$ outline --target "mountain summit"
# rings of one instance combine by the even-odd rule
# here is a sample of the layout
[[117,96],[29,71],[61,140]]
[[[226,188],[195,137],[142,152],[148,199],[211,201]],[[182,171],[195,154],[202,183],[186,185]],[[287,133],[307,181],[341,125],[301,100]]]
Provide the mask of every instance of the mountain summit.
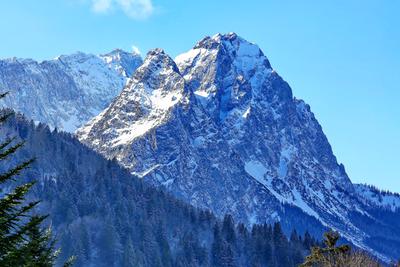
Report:
[[[291,88],[272,68],[268,60],[258,46],[245,40],[233,33],[204,38],[190,50],[173,60],[160,49],[151,51],[122,92],[104,111],[75,133],[80,140],[109,158],[115,158],[133,173],[158,186],[164,186],[175,195],[197,206],[209,208],[219,215],[230,213],[239,220],[248,224],[279,221],[288,229],[295,227],[300,231],[312,228],[317,235],[329,227],[340,231],[344,237],[360,247],[374,252],[382,257],[396,255],[400,246],[400,228],[390,223],[386,216],[399,216],[399,210],[366,199],[366,191],[354,186],[347,175],[343,166],[337,162],[330,145],[313,113],[306,103],[293,97]],[[393,201],[400,201],[395,195]]]
[[[141,67],[139,67],[119,96],[113,102],[101,115],[101,119],[108,122],[105,124],[99,124],[96,117],[79,131],[83,139],[97,140],[96,142],[105,149],[115,148],[130,142],[161,124],[165,121],[169,110],[182,98],[184,91],[184,80],[181,76],[175,63],[162,49],[156,49],[149,52]],[[107,136],[96,136],[97,131],[105,134]],[[108,142],[102,142],[105,138]]]
[[185,80],[193,87],[193,91],[199,98],[204,107],[220,122],[235,116],[237,112],[245,113],[253,95],[260,94],[257,90],[261,88],[260,84],[271,75],[273,71],[268,60],[257,45],[250,43],[233,33],[225,35],[218,34],[212,37],[207,37],[202,40],[190,51],[179,56],[175,59]]
[[141,64],[142,60],[140,55],[134,52],[127,52],[121,49],[115,49],[109,53],[100,55],[99,57],[105,62],[107,63],[110,68],[115,70],[121,75],[125,77],[130,77],[134,72]]

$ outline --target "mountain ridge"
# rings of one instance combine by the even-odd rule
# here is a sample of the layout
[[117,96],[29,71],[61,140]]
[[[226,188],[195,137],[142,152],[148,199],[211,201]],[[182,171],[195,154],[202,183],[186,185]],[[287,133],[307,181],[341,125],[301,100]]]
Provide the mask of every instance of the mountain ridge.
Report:
[[139,55],[118,50],[100,56],[79,52],[69,55],[62,55],[52,60],[36,61],[32,59],[23,59],[13,58],[0,60],[0,85],[4,91],[10,91],[9,97],[1,101],[1,107],[10,107],[25,114],[36,121],[46,123],[52,127],[56,127],[71,132],[104,109],[121,90],[129,77],[142,61]]
[[[171,79],[150,67],[152,54],[162,50],[151,51],[124,90],[102,113],[76,132],[79,139],[108,158],[115,158],[132,172],[157,185],[166,187],[175,195],[197,206],[209,208],[217,214],[231,213],[239,220],[249,224],[268,221],[283,220],[293,205],[320,222],[322,228],[329,227],[339,231],[348,239],[358,246],[371,251],[376,244],[370,244],[372,228],[385,227],[391,231],[395,240],[400,240],[399,229],[386,223],[372,214],[381,208],[372,202],[363,202],[364,195],[356,191],[345,171],[344,166],[338,163],[327,138],[309,106],[305,102],[294,98],[290,87],[272,68],[268,60],[258,46],[245,40],[233,33],[205,37],[189,51],[175,58],[177,69],[170,68]],[[160,109],[153,103],[152,94],[161,89],[165,92],[173,91],[176,86],[182,84],[181,94],[172,105],[163,110],[161,123],[153,124],[143,132],[137,126],[130,128],[123,125],[136,125],[151,122]],[[120,142],[116,141],[122,131],[134,134]],[[143,109],[141,99],[149,99],[149,110]],[[393,256],[387,247],[376,254]],[[364,225],[365,218],[372,218],[371,226]],[[136,117],[119,116],[119,114],[140,115]],[[145,84],[147,89],[137,94]],[[136,101],[128,101],[133,94]],[[294,220],[287,225],[296,225]],[[114,114],[111,120],[108,114]],[[169,98],[167,94],[160,95]]]

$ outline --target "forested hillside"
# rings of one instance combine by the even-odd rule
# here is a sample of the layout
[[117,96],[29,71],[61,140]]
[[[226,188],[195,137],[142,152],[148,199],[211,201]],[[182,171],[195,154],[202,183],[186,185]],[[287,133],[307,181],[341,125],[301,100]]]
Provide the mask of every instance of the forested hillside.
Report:
[[[28,180],[38,180],[30,198],[41,199],[40,212],[51,214],[47,222],[53,229],[63,250],[60,258],[60,262],[70,255],[77,255],[76,266],[259,266],[295,266],[303,260],[311,245],[315,244],[315,240],[307,233],[301,237],[294,231],[288,240],[284,234],[279,223],[272,225],[255,225],[252,229],[248,229],[242,224],[237,225],[229,214],[222,220],[215,218],[213,214],[207,211],[197,209],[172,197],[161,189],[156,189],[147,185],[140,179],[131,175],[114,161],[106,160],[82,144],[69,134],[49,130],[47,126],[40,124],[36,126],[21,115],[14,115],[1,128],[1,139],[16,136],[20,140],[26,140],[26,144],[17,157],[0,168],[7,168],[19,160],[36,156],[36,162],[24,175]],[[8,186],[4,186],[1,193],[7,192]]]

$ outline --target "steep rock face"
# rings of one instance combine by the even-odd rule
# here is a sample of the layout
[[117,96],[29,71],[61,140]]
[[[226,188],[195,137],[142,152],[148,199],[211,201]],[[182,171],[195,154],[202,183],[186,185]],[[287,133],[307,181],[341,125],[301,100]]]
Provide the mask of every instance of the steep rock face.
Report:
[[129,77],[142,61],[139,55],[127,53],[120,50],[117,50],[105,55],[97,56],[79,52],[71,55],[61,56],[53,60],[38,62],[28,59],[21,59],[13,58],[0,61],[0,85],[1,91],[10,91],[9,96],[0,102],[2,106],[9,107],[23,113],[31,119],[71,132],[102,111],[121,90]]
[[[234,209],[238,217],[246,220],[248,213],[253,216],[251,196],[258,195],[255,190],[260,190],[253,179],[245,173],[239,159],[235,156],[231,158],[226,156],[235,155],[221,134],[216,123],[209,119],[201,104],[199,104],[192,91],[187,88],[185,82],[173,60],[161,50],[152,50],[148,55],[142,66],[138,69],[128,85],[108,108],[84,127],[78,130],[77,136],[94,144],[97,150],[111,158],[115,157],[134,173],[142,177],[146,176],[153,183],[168,186],[171,191],[197,205],[210,207],[222,214]],[[267,218],[274,211],[273,207],[274,198],[270,196],[270,203],[264,200],[264,207],[266,214],[260,216]],[[226,200],[222,197],[216,201],[215,195],[221,194],[221,190],[228,197],[235,201],[236,207],[226,207]],[[235,182],[230,181],[227,177],[233,177],[237,178]],[[224,160],[227,166],[219,166]],[[210,140],[206,140],[204,136],[209,136]]]
[[[280,220],[289,227],[305,228],[311,225],[320,232],[326,227],[333,228],[360,247],[391,257],[390,245],[382,248],[370,241],[372,236],[388,236],[378,230],[385,226],[396,244],[400,244],[400,233],[398,227],[389,226],[387,221],[378,219],[376,211],[380,208],[372,202],[365,202],[363,196],[357,193],[342,165],[338,164],[330,145],[319,124],[307,104],[293,97],[290,87],[273,69],[259,47],[232,33],[224,35],[219,34],[202,40],[191,50],[173,60],[160,50],[151,51],[128,85],[109,107],[85,126],[77,131],[77,136],[82,141],[109,158],[115,158],[132,172],[157,185],[165,186],[177,196],[197,206],[209,208],[218,214],[231,213],[238,219],[248,224]],[[364,222],[368,217],[369,223],[368,228]]]
[[[290,87],[271,67],[267,59],[257,46],[246,41],[234,34],[217,35],[212,38],[207,38],[198,43],[192,50],[180,56],[176,60],[182,74],[191,86],[197,99],[207,112],[209,117],[218,125],[219,130],[232,149],[240,154],[243,168],[251,176],[270,191],[277,199],[300,207],[307,213],[317,218],[319,213],[329,210],[334,215],[339,217],[346,211],[343,205],[348,205],[352,201],[344,202],[347,191],[352,192],[352,185],[343,168],[338,164],[327,140],[309,107],[302,101],[293,98]],[[345,194],[332,195],[331,190]]]

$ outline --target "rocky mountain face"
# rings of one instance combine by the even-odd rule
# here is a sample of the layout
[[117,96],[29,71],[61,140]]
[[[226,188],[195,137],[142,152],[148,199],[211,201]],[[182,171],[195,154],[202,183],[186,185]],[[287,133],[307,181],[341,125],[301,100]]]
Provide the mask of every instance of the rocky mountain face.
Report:
[[52,127],[56,127],[69,132],[73,132],[94,116],[99,114],[123,88],[128,78],[143,61],[139,55],[125,52],[121,50],[115,50],[110,53],[98,56],[79,52],[71,55],[61,56],[53,60],[39,62],[29,59],[21,59],[15,58],[0,60],[0,87],[2,92],[9,91],[9,96],[0,102],[1,106],[8,107],[23,113],[30,118],[36,121],[45,123]]
[[139,67],[121,93],[105,110],[76,132],[80,140],[108,158],[114,158],[133,173],[158,186],[164,186],[176,196],[200,207],[209,208],[219,215],[230,213],[237,219],[247,224],[280,221],[288,229],[295,227],[301,231],[312,228],[318,234],[327,228],[338,230],[343,236],[356,245],[373,252],[385,260],[400,254],[400,226],[390,218],[400,218],[399,206],[383,206],[369,199],[369,195],[351,182],[343,165],[339,164],[321,127],[308,105],[303,101],[293,97],[291,88],[276,72],[258,46],[231,33],[204,38],[192,49],[173,60],[163,50],[157,49],[149,52],[143,64]]

